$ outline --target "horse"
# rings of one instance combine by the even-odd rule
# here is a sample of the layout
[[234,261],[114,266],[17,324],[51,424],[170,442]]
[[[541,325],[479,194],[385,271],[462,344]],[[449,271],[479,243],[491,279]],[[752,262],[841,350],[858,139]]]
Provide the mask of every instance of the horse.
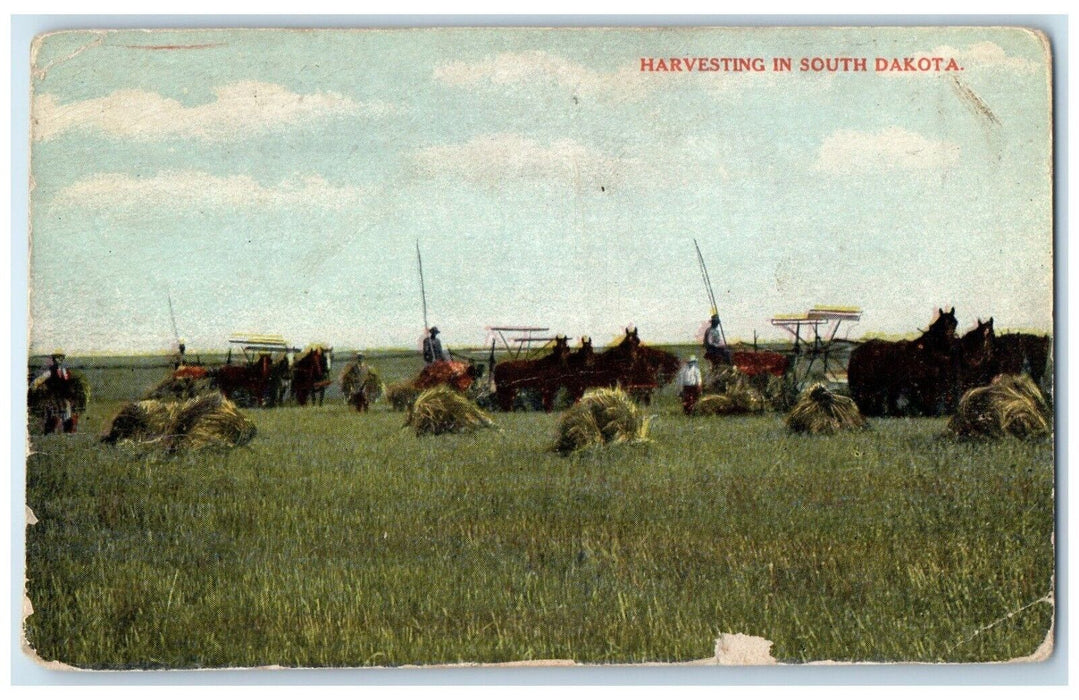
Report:
[[623,339],[616,345],[595,356],[588,365],[576,373],[573,382],[576,401],[588,388],[611,388],[619,386],[626,388],[654,382],[654,376],[649,377],[649,364],[643,361],[639,362],[640,339],[636,328],[631,330],[627,328]]
[[1019,333],[1008,333],[995,338],[993,346],[994,358],[994,374],[1028,374],[1038,386],[1042,386],[1042,379],[1046,372],[1051,352],[1050,337]]
[[553,410],[554,396],[564,382],[566,363],[570,353],[567,336],[556,336],[554,348],[547,356],[534,360],[514,360],[498,363],[494,370],[497,403],[500,409],[507,412],[513,410],[514,401],[519,391],[527,389],[539,392],[543,409],[547,412]]
[[235,365],[227,364],[209,372],[211,382],[226,398],[243,407],[264,406],[268,400],[273,363],[269,354],[261,353],[255,362],[247,365]]
[[301,357],[294,362],[291,373],[291,391],[300,406],[305,406],[310,398],[313,404],[322,405],[326,389],[332,382],[330,375],[330,370],[332,363],[332,348],[327,348],[317,345],[312,347]]
[[567,359],[562,384],[566,389],[572,402],[576,403],[583,395],[587,388],[584,379],[594,366],[596,359],[591,338],[584,335],[581,339],[581,346],[570,354]]
[[652,393],[655,389],[668,383],[676,377],[681,369],[681,360],[674,354],[639,344],[636,350],[636,359],[631,368],[630,375],[625,383],[627,390],[636,398],[646,405],[650,404]]
[[939,308],[937,317],[926,331],[914,341],[896,341],[870,340],[851,351],[848,367],[848,381],[851,394],[863,414],[875,416],[886,415],[939,415],[954,406],[957,400],[955,395],[959,366],[959,353],[955,341],[955,331],[958,325],[953,308],[948,313]]
[[960,365],[957,396],[960,398],[971,389],[989,384],[997,373],[995,355],[996,339],[993,326],[993,320],[991,316],[985,323],[978,319],[976,327],[962,336],[959,341]]

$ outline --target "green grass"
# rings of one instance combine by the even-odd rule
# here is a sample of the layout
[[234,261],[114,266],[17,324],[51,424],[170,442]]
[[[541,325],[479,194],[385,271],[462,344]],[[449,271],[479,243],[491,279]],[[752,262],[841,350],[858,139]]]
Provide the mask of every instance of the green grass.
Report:
[[38,437],[28,464],[27,500],[39,521],[27,535],[28,591],[36,611],[27,621],[27,638],[42,657],[88,668],[393,665],[565,658],[586,662],[683,661],[711,656],[719,632],[739,632],[767,637],[780,660],[986,661],[1030,654],[1044,638],[1054,609],[1041,602],[979,633],[982,628],[1050,592],[1053,569],[1053,448],[1050,442],[959,443],[940,438],[944,420],[874,420],[872,431],[830,437],[789,435],[778,416],[686,419],[668,389],[654,406],[650,444],[601,448],[564,458],[552,452],[558,415],[494,414],[500,430],[467,435],[417,438],[385,407],[361,416],[335,401],[323,407],[249,411],[260,432],[251,445],[225,454],[164,456],[147,448],[113,448],[94,442],[119,402],[96,402],[77,435]]

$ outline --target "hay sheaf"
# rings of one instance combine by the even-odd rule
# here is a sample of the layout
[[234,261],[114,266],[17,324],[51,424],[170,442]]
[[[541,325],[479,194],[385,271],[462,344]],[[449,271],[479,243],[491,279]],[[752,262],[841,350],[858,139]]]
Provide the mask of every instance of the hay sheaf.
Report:
[[644,415],[640,408],[627,393],[620,389],[597,389],[587,392],[578,402],[565,412],[559,425],[558,437],[553,449],[561,454],[565,454],[595,445],[648,442],[647,433],[651,417]]
[[704,383],[705,394],[695,407],[694,413],[698,415],[726,415],[762,412],[770,407],[777,408],[781,406],[784,387],[782,379],[764,372],[752,378],[734,366],[728,366],[714,372],[709,370]]
[[46,409],[57,401],[70,401],[73,412],[78,413],[84,412],[89,403],[91,396],[91,388],[89,382],[82,373],[74,370],[69,370],[69,379],[65,382],[55,382],[39,378],[32,382],[28,390],[28,408],[31,413],[36,414],[44,413]]
[[394,410],[399,411],[405,411],[409,409],[420,394],[420,391],[414,388],[410,382],[395,382],[386,387],[385,395]]
[[786,418],[786,426],[793,432],[820,434],[832,434],[840,431],[862,429],[869,425],[852,398],[830,392],[823,383],[816,383],[802,394]]
[[767,405],[763,396],[756,390],[748,386],[731,386],[727,393],[706,395],[701,398],[694,407],[693,411],[695,415],[709,416],[714,415],[735,415],[764,412]]
[[1023,439],[1034,438],[1049,435],[1052,430],[1051,412],[1045,398],[1031,378],[1025,375],[1000,375],[990,385],[969,390],[960,401],[957,413],[950,419],[946,429],[948,433],[957,437],[1001,438],[1009,435]]
[[444,385],[425,390],[419,394],[407,411],[405,425],[413,428],[417,436],[470,432],[483,427],[493,427],[494,423],[488,416],[465,396],[449,387]]
[[212,393],[214,390],[210,376],[176,376],[171,374],[145,394],[144,399],[171,400],[185,400],[194,398],[202,394]]
[[181,402],[152,399],[126,404],[111,422],[109,432],[101,438],[106,443],[128,442],[144,444],[158,444],[169,452],[215,448],[230,448],[246,444],[255,436],[257,431],[253,423],[242,414],[233,403],[214,391]]

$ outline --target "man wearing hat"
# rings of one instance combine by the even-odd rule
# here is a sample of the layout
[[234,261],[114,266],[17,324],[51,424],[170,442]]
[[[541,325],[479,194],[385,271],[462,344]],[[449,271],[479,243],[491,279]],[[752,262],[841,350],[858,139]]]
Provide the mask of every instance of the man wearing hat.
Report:
[[346,402],[360,412],[368,411],[370,404],[370,399],[367,386],[370,369],[366,362],[364,353],[357,351],[354,361],[346,369],[341,378],[341,385],[346,395]]
[[439,331],[437,327],[431,327],[428,337],[423,340],[423,355],[425,363],[429,365],[437,361],[450,361],[449,353],[445,351],[438,337]]
[[65,353],[57,348],[51,355],[47,369],[30,384],[32,389],[45,388],[51,398],[45,410],[43,431],[47,434],[53,432],[73,433],[77,431],[78,415],[75,411],[71,373],[65,365]]
[[720,320],[718,314],[712,314],[710,321],[710,328],[705,332],[704,341],[704,353],[705,359],[709,361],[713,367],[723,364],[726,365],[731,365],[731,357],[729,352],[723,342],[722,334],[719,328]]
[[702,388],[702,376],[698,365],[698,361],[696,355],[691,355],[681,373],[681,391],[684,413],[688,415],[692,414],[694,408],[700,397]]

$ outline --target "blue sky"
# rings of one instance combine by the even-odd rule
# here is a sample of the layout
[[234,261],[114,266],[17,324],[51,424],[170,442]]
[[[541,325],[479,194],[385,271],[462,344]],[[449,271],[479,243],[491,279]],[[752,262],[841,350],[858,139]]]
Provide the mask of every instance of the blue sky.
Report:
[[[181,336],[196,350],[222,349],[233,331],[279,332],[297,344],[319,341],[350,347],[412,347],[424,330],[414,246],[422,246],[430,316],[450,346],[479,345],[491,324],[527,324],[604,341],[634,323],[646,342],[691,342],[709,311],[691,243],[696,237],[709,265],[728,338],[778,337],[767,319],[820,304],[859,306],[865,314],[851,334],[915,332],[939,306],[955,306],[964,328],[992,314],[999,328],[1050,329],[1052,316],[1051,154],[1047,49],[1034,33],[1007,29],[555,29],[481,30],[71,32],[40,39],[33,61],[31,352],[153,352],[173,343],[167,298],[171,294]],[[902,57],[952,56],[964,69],[956,73],[641,73],[640,57],[721,56],[828,56]]]

